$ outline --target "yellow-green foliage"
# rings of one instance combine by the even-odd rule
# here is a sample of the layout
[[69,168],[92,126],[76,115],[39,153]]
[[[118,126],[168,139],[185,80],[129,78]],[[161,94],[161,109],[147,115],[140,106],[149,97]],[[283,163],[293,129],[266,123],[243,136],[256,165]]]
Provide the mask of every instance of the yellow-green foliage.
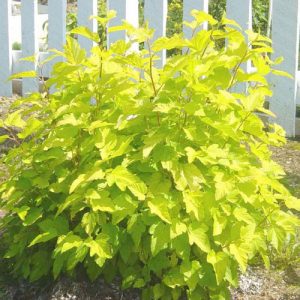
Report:
[[[2,159],[11,176],[0,186],[1,206],[8,213],[0,222],[0,230],[5,230],[1,241],[7,250],[5,254],[15,275],[35,280],[52,273],[56,279],[61,273],[75,274],[79,265],[83,266],[91,279],[103,276],[110,281],[117,275],[121,277],[123,288],[135,287],[142,289],[143,299],[177,299],[186,293],[188,299],[229,299],[228,286],[237,284],[238,269],[245,271],[251,258],[260,254],[267,267],[269,246],[279,250],[300,222],[289,209],[300,209],[299,203],[279,181],[285,172],[270,158],[269,145],[278,145],[285,142],[283,130],[277,125],[266,127],[254,112],[271,113],[263,107],[264,101],[271,93],[265,77],[272,72],[274,63],[260,53],[271,52],[270,40],[258,34],[247,32],[253,47],[249,47],[234,21],[223,19],[221,27],[210,15],[193,10],[195,21],[187,25],[194,29],[207,20],[211,26],[209,31],[199,31],[190,41],[178,36],[158,40],[148,49],[138,53],[130,51],[132,41],[145,42],[151,39],[152,31],[148,29],[134,29],[129,24],[111,30],[127,29],[131,42],[118,41],[109,50],[96,46],[89,57],[70,36],[63,52],[56,52],[66,60],[56,64],[51,78],[45,83],[56,88],[55,94],[33,94],[16,102],[14,111],[0,126],[9,129],[15,127],[19,129],[18,137],[23,142]],[[175,48],[184,50],[184,54],[171,57],[163,69],[155,69],[156,51]],[[240,67],[250,59],[257,71],[247,75]],[[234,93],[236,84],[252,83],[245,94]],[[99,37],[80,27],[75,32],[99,41]],[[221,39],[226,39],[226,48],[217,50],[214,43]],[[21,76],[33,76],[32,71]],[[14,137],[4,136],[2,140]]]

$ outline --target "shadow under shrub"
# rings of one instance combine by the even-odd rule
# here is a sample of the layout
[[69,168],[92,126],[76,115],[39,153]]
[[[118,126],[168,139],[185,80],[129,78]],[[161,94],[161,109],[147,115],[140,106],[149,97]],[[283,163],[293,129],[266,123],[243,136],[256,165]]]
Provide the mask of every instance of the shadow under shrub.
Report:
[[[238,268],[245,272],[249,260],[259,253],[268,268],[269,245],[279,251],[300,221],[289,209],[299,209],[299,203],[279,181],[284,175],[282,168],[270,159],[269,145],[280,145],[285,142],[283,130],[275,124],[266,128],[255,112],[272,115],[263,105],[266,97],[271,95],[265,76],[271,73],[281,73],[273,69],[274,62],[261,53],[272,52],[269,39],[249,31],[250,48],[235,22],[222,18],[223,31],[219,31],[220,25],[209,14],[193,11],[195,21],[186,25],[196,30],[205,20],[210,23],[211,30],[197,32],[190,41],[178,35],[168,38],[161,38],[150,45],[152,30],[133,28],[127,24],[114,30],[127,29],[131,42],[118,41],[108,50],[95,45],[89,57],[73,38],[68,38],[64,52],[56,52],[66,60],[55,64],[51,78],[45,83],[56,88],[55,93],[32,94],[16,102],[13,114],[0,124],[5,128],[18,127],[18,137],[8,135],[0,138],[22,139],[19,146],[11,150],[2,160],[11,175],[0,187],[1,207],[8,213],[0,222],[0,228],[3,232],[2,242],[6,250],[4,255],[13,274],[34,281],[51,274],[56,278],[62,273],[74,275],[79,266],[84,268],[92,281],[101,276],[110,281],[117,276],[121,276],[123,289],[131,287],[142,289],[143,299],[178,299],[185,294],[188,299],[229,299],[229,285],[237,285]],[[163,69],[155,68],[157,53],[163,49],[183,48],[184,54],[171,57]],[[129,51],[133,42],[147,43],[151,49],[137,53]],[[242,67],[250,59],[257,71],[246,75]],[[99,38],[85,29],[80,28],[75,31],[100,43]],[[214,43],[221,39],[226,39],[226,48],[217,50]],[[240,93],[247,82],[252,82],[246,91]]]

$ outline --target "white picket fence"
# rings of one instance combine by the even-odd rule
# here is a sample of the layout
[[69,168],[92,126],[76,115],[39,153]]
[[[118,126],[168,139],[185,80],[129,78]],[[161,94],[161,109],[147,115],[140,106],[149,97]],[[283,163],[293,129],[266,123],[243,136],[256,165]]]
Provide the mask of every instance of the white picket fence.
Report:
[[[270,108],[277,116],[276,122],[284,127],[288,136],[294,136],[297,132],[296,110],[297,98],[300,105],[300,83],[297,90],[298,67],[299,33],[300,7],[300,0],[270,0],[272,4],[272,35],[274,51],[274,58],[282,55],[285,59],[280,68],[294,76],[295,80],[283,78],[270,78],[273,88],[273,97],[270,102]],[[21,29],[22,51],[12,51],[12,19],[12,0],[0,0],[0,96],[12,96],[12,82],[8,82],[7,78],[12,74],[22,71],[37,69],[37,63],[23,61],[19,59],[39,53],[38,57],[42,60],[49,55],[45,52],[39,52],[37,23],[38,17],[38,0],[21,0]],[[62,49],[66,38],[66,22],[67,0],[48,0],[48,48]],[[166,35],[166,29],[168,9],[168,0],[145,0],[144,17],[149,23],[150,27],[156,29],[155,38]],[[117,17],[110,22],[109,26],[120,25],[124,19],[137,27],[139,22],[138,9],[139,0],[107,0],[108,9],[117,11]],[[227,0],[227,17],[237,21],[244,30],[252,27],[252,0]],[[78,10],[78,24],[89,27],[92,31],[97,32],[97,22],[88,18],[92,15],[97,15],[97,0],[77,0]],[[183,0],[184,6],[184,20],[188,21],[192,19],[190,12],[193,9],[208,11],[209,0]],[[39,86],[38,79],[27,79],[22,79],[22,95],[38,90]],[[126,39],[126,32],[113,32],[108,35],[108,45],[120,39]],[[79,42],[88,52],[94,44],[83,37],[79,37]],[[183,31],[186,37],[191,36],[191,30],[184,26]],[[166,52],[161,52],[161,66],[166,62]],[[43,75],[48,76],[50,72],[50,67],[43,70]]]

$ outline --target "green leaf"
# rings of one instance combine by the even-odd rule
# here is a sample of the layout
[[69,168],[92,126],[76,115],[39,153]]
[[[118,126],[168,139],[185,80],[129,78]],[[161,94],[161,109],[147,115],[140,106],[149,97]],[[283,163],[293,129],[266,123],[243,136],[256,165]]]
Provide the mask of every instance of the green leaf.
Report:
[[108,192],[104,190],[99,192],[95,190],[89,190],[86,196],[87,198],[90,202],[91,207],[94,212],[100,211],[105,212],[112,212],[115,210],[115,206]]
[[24,61],[33,62],[34,63],[36,61],[37,57],[37,55],[31,55],[33,56],[28,56],[20,59],[20,61]]
[[200,170],[193,164],[186,164],[184,165],[183,166],[183,173],[188,185],[192,191],[197,190],[198,190],[202,183],[206,182],[205,181],[204,177]]
[[82,227],[84,228],[86,233],[90,236],[94,231],[99,222],[99,218],[98,214],[91,212],[89,213],[85,213],[82,218],[81,223]]
[[117,197],[113,199],[114,205],[114,211],[112,212],[113,224],[117,224],[126,218],[132,216],[135,212],[138,206],[138,204],[127,194],[123,193]]
[[20,111],[16,111],[12,113],[8,115],[9,116],[5,119],[4,124],[9,127],[17,127],[22,129],[23,128],[26,126],[26,122],[22,119],[21,113]]
[[70,187],[69,192],[70,194],[74,192],[82,183],[86,182],[86,174],[80,174],[72,183]]
[[255,221],[250,215],[245,208],[236,208],[233,213],[237,220],[242,221],[248,224],[255,224]]
[[122,166],[117,166],[112,172],[107,175],[107,181],[110,187],[114,184],[118,186],[121,191],[125,191],[127,187],[139,200],[145,200],[145,196],[147,192],[147,187],[143,181],[137,176],[133,174],[126,168]]
[[4,135],[0,136],[0,143],[2,143],[6,141],[6,140],[10,138],[8,135]]
[[28,206],[23,206],[19,208],[15,208],[14,210],[18,215],[21,220],[24,221],[26,216],[27,216],[28,212],[29,210],[30,212],[30,207]]
[[188,192],[188,191],[183,193],[183,200],[185,204],[187,213],[190,214],[192,213],[199,222],[204,217],[203,212],[202,202],[203,196],[201,192]]
[[228,266],[229,266],[229,258],[227,254],[223,252],[216,252],[212,250],[207,256],[207,261],[211,264],[212,264],[214,269],[216,278],[218,285],[220,285],[223,280],[224,280]]
[[179,267],[178,267],[170,270],[163,278],[163,283],[169,287],[173,289],[177,287],[184,286],[185,284],[184,277],[182,273],[180,271]]
[[22,139],[24,139],[36,132],[42,125],[42,122],[34,118],[30,118],[27,122],[26,126],[22,132],[18,134],[18,137]]
[[179,48],[179,49],[184,47],[188,44],[186,42],[182,37],[182,36],[175,34],[175,35],[169,38],[165,37],[162,37],[154,41],[154,42],[152,46],[152,50],[157,52],[162,50],[164,49],[171,50],[169,49]]
[[216,20],[209,14],[203,11],[193,10],[192,9],[191,14],[195,19],[199,25],[207,21],[208,22],[212,25],[213,25],[217,24],[217,20]]
[[87,38],[97,43],[100,41],[99,35],[97,33],[93,32],[86,27],[82,26],[80,26],[70,31],[71,34],[78,34]]
[[68,251],[74,248],[78,248],[79,247],[83,244],[83,240],[78,236],[71,233],[64,237],[60,244],[61,246],[61,253],[67,252]]
[[213,228],[213,235],[216,236],[221,234],[225,228],[227,223],[227,218],[223,216],[219,215],[221,214],[217,212],[213,214],[213,221],[214,219]]
[[179,236],[174,239],[172,239],[172,246],[175,250],[177,255],[184,261],[190,260],[189,259],[191,250],[189,242],[189,237],[187,233],[186,233]]
[[23,223],[25,227],[26,226],[29,226],[35,223],[38,219],[42,218],[43,212],[44,211],[40,208],[31,208],[27,213]]
[[66,263],[68,272],[69,271],[72,271],[76,266],[78,263],[82,263],[83,261],[86,257],[88,253],[88,249],[85,245],[81,245],[80,247],[76,249],[76,251],[71,253],[68,257],[67,264]]
[[49,229],[49,232],[47,232],[40,234],[34,238],[31,242],[28,247],[31,247],[39,243],[44,243],[58,236],[58,233],[53,229]]
[[161,250],[165,249],[170,241],[170,226],[160,222],[156,226],[155,224],[151,230],[152,231],[151,244],[151,251],[153,256],[157,255]]
[[108,243],[108,239],[109,239],[106,235],[102,234],[99,234],[95,240],[89,240],[85,242],[85,246],[86,245],[89,247],[90,251],[90,255],[91,257],[96,256],[101,259],[103,259],[105,260],[112,257],[111,255],[111,251],[110,247]]
[[229,248],[230,252],[234,257],[239,264],[243,272],[246,272],[248,260],[249,247],[247,245],[243,244],[238,245],[238,246],[235,244],[231,244]]
[[59,256],[55,257],[52,270],[54,279],[57,279],[62,270],[64,265],[65,259],[63,255],[57,255]]
[[196,244],[201,250],[207,253],[209,253],[211,249],[210,242],[207,233],[207,227],[204,225],[200,223],[193,223],[189,226],[188,231],[190,245]]
[[285,77],[290,79],[294,79],[294,77],[290,74],[287,72],[280,70],[274,70],[273,68],[272,73],[275,75]]
[[39,227],[42,232],[48,232],[48,230],[52,229],[57,231],[60,235],[67,234],[69,231],[69,223],[66,217],[60,216],[56,217],[50,218],[45,219],[38,224]]
[[70,206],[75,204],[79,201],[81,200],[81,195],[75,194],[73,194],[67,197],[66,198],[61,205],[58,206],[58,210],[57,211],[56,216],[60,215],[62,212]]
[[146,229],[146,227],[142,220],[142,219],[141,215],[135,215],[137,214],[133,215],[132,216],[129,220],[127,225],[127,229],[131,236],[136,248],[138,247],[141,241],[141,238]]
[[169,211],[168,204],[168,199],[165,198],[161,196],[159,196],[157,197],[152,199],[151,197],[148,201],[148,205],[151,211],[151,213],[156,215],[165,222],[171,224],[172,224],[171,216]]
[[290,197],[292,196],[286,198],[288,199],[285,199],[285,203],[288,208],[290,209],[294,209],[298,211],[300,211],[300,200],[295,197]]
[[227,179],[224,174],[225,173],[217,173],[215,177],[216,199],[217,200],[219,200],[223,198],[230,193],[233,187],[230,181],[230,179]]
[[194,261],[191,262],[187,261],[183,262],[181,266],[180,265],[180,270],[181,274],[183,274],[185,282],[186,282],[188,286],[190,291],[194,291],[196,288],[203,274],[200,263],[199,262],[194,260]]
[[9,80],[17,79],[22,78],[36,78],[37,76],[37,75],[36,71],[23,71],[25,72],[21,72],[11,75],[9,78]]

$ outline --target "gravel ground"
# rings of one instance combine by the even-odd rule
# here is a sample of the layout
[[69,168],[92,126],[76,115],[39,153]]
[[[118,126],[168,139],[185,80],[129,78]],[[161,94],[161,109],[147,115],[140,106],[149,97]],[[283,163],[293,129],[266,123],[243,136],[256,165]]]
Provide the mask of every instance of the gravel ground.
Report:
[[[73,299],[80,300],[140,300],[139,295],[137,291],[133,290],[122,292],[119,287],[118,281],[112,284],[107,284],[99,278],[94,284],[82,279],[78,281],[64,278],[54,283],[31,284],[24,282],[5,282],[5,275],[0,271],[0,300],[69,300]],[[281,270],[272,269],[268,271],[258,267],[249,268],[246,274],[240,276],[240,283],[238,288],[232,291],[232,300],[300,300],[300,265],[297,264]],[[272,149],[274,154],[273,158],[284,167],[287,175],[283,182],[291,188],[291,192],[300,198],[300,142],[290,141],[285,147]],[[14,101],[15,97],[11,99],[5,99],[0,97],[0,118],[6,114],[11,103]],[[0,146],[0,155],[6,152],[9,145]],[[0,182],[1,180],[1,172],[6,170],[0,164]],[[4,214],[0,210],[0,217]],[[0,135],[4,133],[0,130]]]

